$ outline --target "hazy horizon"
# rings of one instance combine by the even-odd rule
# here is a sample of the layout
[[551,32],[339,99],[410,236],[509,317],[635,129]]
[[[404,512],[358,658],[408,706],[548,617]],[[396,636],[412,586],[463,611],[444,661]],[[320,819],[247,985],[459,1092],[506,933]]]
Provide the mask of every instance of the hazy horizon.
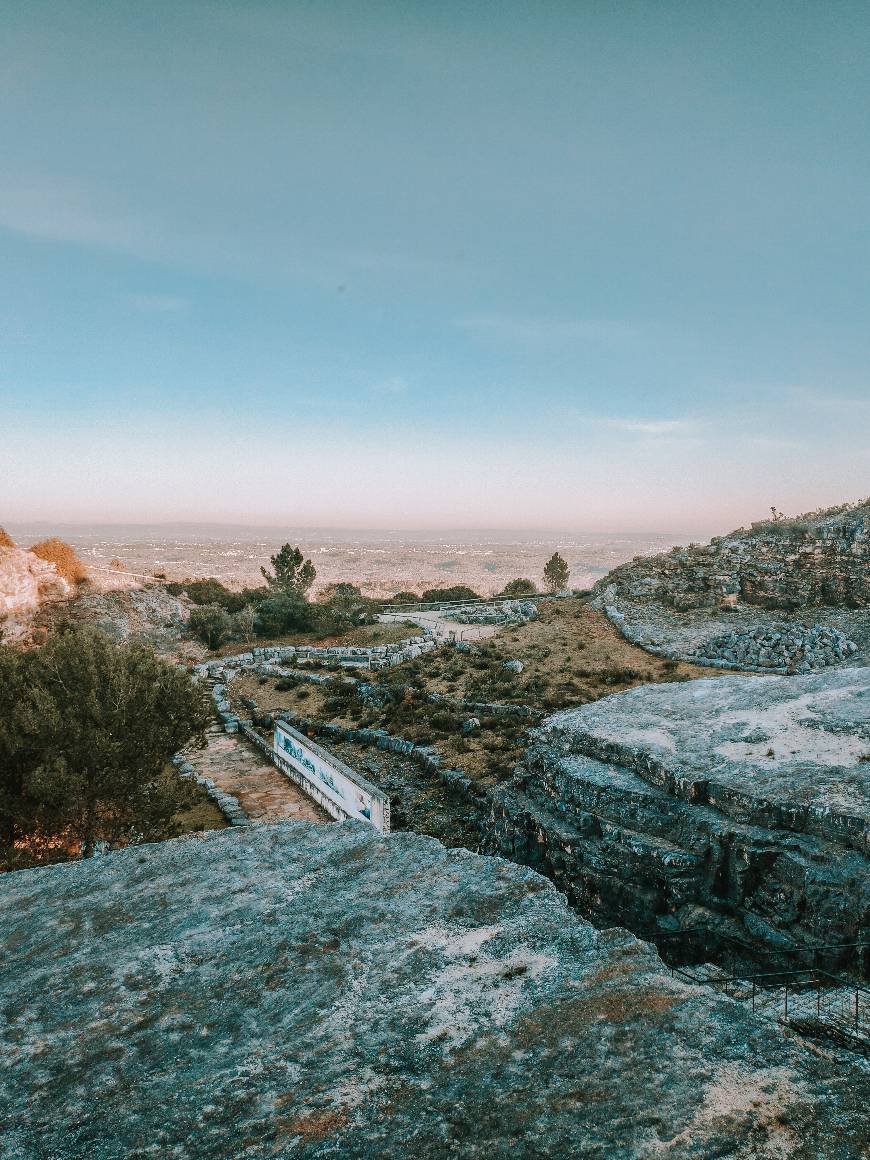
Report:
[[353,528],[732,529],[781,509],[789,514],[861,498],[870,490],[870,235],[866,228],[870,160],[870,8],[842,0],[823,5],[797,3],[524,4],[269,3],[265,0],[156,0],[140,7],[83,0],[0,0],[0,521],[196,523]]

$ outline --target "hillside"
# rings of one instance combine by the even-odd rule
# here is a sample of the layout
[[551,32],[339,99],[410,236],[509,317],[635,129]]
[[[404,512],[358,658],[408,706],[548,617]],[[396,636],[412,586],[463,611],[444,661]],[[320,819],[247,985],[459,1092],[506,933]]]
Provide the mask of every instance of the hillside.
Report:
[[656,654],[694,663],[747,671],[806,672],[844,663],[865,663],[870,652],[870,500],[789,519],[775,518],[712,540],[708,544],[677,548],[665,554],[638,558],[613,570],[593,588],[592,603],[604,611],[626,639]]

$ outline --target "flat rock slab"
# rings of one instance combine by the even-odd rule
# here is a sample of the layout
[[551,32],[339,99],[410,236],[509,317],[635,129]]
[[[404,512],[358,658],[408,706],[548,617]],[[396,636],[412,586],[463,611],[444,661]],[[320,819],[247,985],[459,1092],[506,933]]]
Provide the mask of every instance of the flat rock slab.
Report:
[[870,668],[852,668],[807,675],[759,678],[735,676],[641,687],[549,718],[538,736],[580,752],[629,765],[645,777],[682,796],[710,801],[726,812],[752,820],[764,813],[766,823],[857,841],[860,849],[870,816]]
[[322,827],[289,822],[130,848],[96,860],[6,875],[0,907],[5,952],[1,981],[0,1155],[63,1158],[433,1157],[724,1157],[853,1160],[863,1154],[867,1077],[806,1049],[729,999],[673,979],[649,947],[619,929],[600,932],[574,915],[547,880],[518,865],[454,850],[416,835],[381,836],[356,823]]
[[252,822],[272,822],[291,819],[300,821],[331,822],[331,818],[297,786],[259,752],[236,734],[230,735],[221,730],[208,733],[206,749],[187,753],[186,757],[198,775],[209,778],[223,791],[236,797],[244,812]]

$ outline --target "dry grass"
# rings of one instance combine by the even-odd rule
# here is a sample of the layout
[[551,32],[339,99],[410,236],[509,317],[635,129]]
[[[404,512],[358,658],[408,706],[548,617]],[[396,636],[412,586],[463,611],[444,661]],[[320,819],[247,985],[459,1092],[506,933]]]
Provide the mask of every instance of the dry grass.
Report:
[[53,537],[39,542],[31,547],[30,551],[38,557],[54,564],[59,575],[72,585],[78,586],[84,583],[88,578],[87,570],[80,560],[71,546],[62,540]]
[[[275,681],[242,674],[233,683],[233,697],[242,694],[254,699],[262,710],[288,710],[313,719],[355,727],[378,727],[421,744],[436,744],[446,765],[459,768],[482,785],[491,786],[510,777],[527,744],[527,722],[482,716],[482,729],[465,738],[460,726],[472,711],[430,704],[422,694],[436,692],[457,700],[525,704],[547,712],[584,703],[639,685],[722,675],[720,671],[660,659],[625,641],[604,615],[579,599],[540,603],[540,618],[522,627],[503,630],[467,654],[448,646],[394,669],[371,674],[372,679],[391,685],[397,700],[381,709],[365,710],[354,696],[338,697],[327,687],[306,683],[278,689]],[[505,659],[521,659],[524,670],[518,676],[503,668]]]
[[[463,654],[451,649],[441,650],[437,657],[416,662],[414,683],[429,691],[473,700],[527,704],[546,711],[580,704],[642,684],[685,680],[722,673],[718,670],[660,659],[625,641],[603,614],[577,598],[540,603],[538,619],[520,627],[506,629],[479,645],[477,653]],[[503,668],[505,660],[519,659],[525,668],[516,676]]]
[[16,547],[15,543],[9,534],[6,532],[4,528],[0,527],[0,548],[12,548]]

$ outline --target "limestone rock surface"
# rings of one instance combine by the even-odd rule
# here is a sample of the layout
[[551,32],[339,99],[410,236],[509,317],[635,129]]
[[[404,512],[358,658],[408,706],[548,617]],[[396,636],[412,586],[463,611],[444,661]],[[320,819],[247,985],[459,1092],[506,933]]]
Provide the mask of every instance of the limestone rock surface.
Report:
[[870,668],[853,668],[803,676],[733,677],[646,686],[549,717],[538,731],[513,782],[494,791],[487,847],[545,871],[597,922],[620,922],[643,934],[654,934],[658,926],[696,921],[701,907],[708,926],[766,950],[787,944],[851,943],[865,938],[870,921],[870,838]]
[[812,1053],[730,1000],[673,979],[650,948],[619,929],[601,932],[574,916],[549,882],[525,868],[459,851],[411,834],[382,837],[355,823],[325,827],[286,822],[123,850],[96,860],[7,875],[0,896],[5,963],[1,978],[0,1152],[5,1157],[106,1160],[125,1158],[375,1157],[732,1157],[852,1160],[861,1155],[867,1091],[860,1072],[845,1071],[820,1051]]

